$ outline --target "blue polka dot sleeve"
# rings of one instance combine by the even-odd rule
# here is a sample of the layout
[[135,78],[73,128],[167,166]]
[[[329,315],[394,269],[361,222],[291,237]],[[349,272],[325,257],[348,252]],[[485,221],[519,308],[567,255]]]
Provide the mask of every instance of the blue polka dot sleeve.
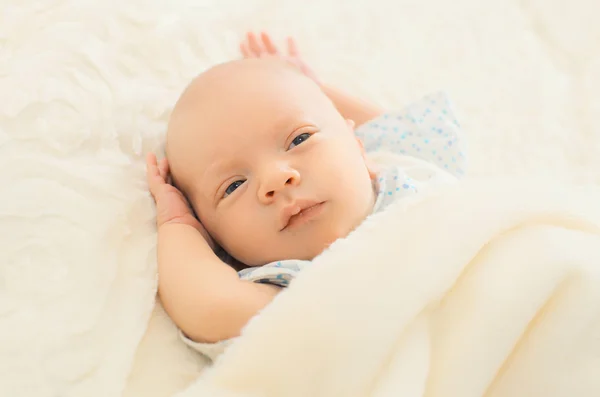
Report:
[[287,287],[294,277],[306,266],[310,265],[311,261],[297,260],[292,259],[274,262],[260,267],[253,267],[241,270],[238,274],[241,279],[258,283],[263,283],[276,285],[282,287]]
[[466,151],[466,143],[454,114],[452,107],[445,93],[441,92],[429,95],[399,111],[386,113],[358,127],[355,134],[363,141],[366,152],[382,150],[390,151],[398,154],[416,157],[435,164],[458,177],[464,176],[467,164]]

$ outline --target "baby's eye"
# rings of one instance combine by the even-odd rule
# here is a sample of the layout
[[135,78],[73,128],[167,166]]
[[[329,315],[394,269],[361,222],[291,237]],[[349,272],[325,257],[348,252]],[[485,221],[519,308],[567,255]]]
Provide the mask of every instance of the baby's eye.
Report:
[[297,146],[299,145],[305,141],[310,138],[311,134],[309,133],[303,133],[294,138],[294,139],[290,145],[288,149],[288,150],[294,148],[292,147]]
[[226,189],[223,197],[226,197],[235,191],[238,187],[242,185],[245,181],[241,180],[239,180],[230,184]]

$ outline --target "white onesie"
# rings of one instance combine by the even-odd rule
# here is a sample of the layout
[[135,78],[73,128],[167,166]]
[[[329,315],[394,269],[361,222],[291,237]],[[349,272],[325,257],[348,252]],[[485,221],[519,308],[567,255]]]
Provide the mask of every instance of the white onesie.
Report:
[[[362,141],[368,154],[381,168],[376,182],[377,197],[373,213],[381,212],[392,202],[437,186],[443,183],[452,183],[465,174],[466,165],[466,146],[448,99],[443,92],[429,95],[397,112],[388,112],[358,127],[355,132]],[[263,266],[244,269],[238,273],[241,279],[261,283],[267,283],[286,287],[303,268],[310,265],[311,261],[290,259],[271,263]],[[180,334],[186,344],[213,360],[224,350],[231,340],[212,344],[195,342]],[[385,153],[396,154],[391,157]]]

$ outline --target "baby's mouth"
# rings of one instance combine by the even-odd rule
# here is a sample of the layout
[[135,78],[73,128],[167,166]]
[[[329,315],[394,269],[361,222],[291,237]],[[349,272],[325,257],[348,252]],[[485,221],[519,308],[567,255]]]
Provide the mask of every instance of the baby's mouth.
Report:
[[325,202],[316,202],[309,205],[301,209],[298,207],[294,212],[288,219],[285,225],[281,230],[281,231],[289,229],[300,226],[319,216],[323,211]]

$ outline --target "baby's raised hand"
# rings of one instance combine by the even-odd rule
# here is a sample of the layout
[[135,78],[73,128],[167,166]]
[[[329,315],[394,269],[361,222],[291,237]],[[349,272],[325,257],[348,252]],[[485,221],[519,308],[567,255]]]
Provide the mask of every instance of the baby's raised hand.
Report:
[[287,37],[287,53],[283,53],[276,47],[271,38],[267,33],[261,31],[260,38],[256,36],[253,32],[248,32],[245,38],[240,44],[240,49],[244,58],[252,58],[275,57],[283,59],[289,62],[295,66],[305,75],[313,80],[318,84],[320,83],[312,69],[304,62],[299,53],[295,40],[291,37]]
[[193,214],[188,202],[182,193],[174,186],[169,181],[169,164],[165,157],[159,163],[154,153],[149,153],[147,157],[147,181],[151,194],[155,200],[157,212],[156,219],[158,229],[163,225],[177,223],[190,225],[199,231],[213,250],[215,246],[213,240]]

